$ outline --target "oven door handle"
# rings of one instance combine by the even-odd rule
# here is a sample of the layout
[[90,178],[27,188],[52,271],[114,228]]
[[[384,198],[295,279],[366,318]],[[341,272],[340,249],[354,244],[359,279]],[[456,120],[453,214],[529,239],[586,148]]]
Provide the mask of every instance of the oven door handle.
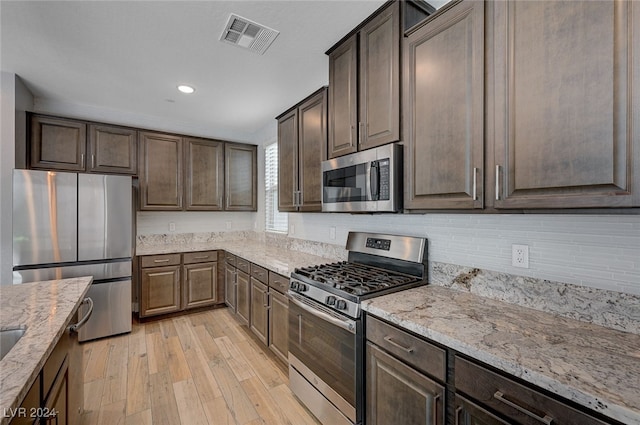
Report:
[[314,307],[309,306],[297,299],[294,295],[290,294],[290,301],[300,308],[304,310],[310,314],[337,326],[347,331],[352,334],[356,334],[356,329],[355,322],[350,320],[343,320],[332,316],[326,313],[313,308]]

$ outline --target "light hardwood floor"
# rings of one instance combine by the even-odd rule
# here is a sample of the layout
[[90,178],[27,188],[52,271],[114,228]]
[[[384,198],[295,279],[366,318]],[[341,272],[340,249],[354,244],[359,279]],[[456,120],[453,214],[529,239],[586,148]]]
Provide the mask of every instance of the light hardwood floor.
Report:
[[84,388],[85,396],[83,424],[197,425],[201,424],[224,425],[264,424],[319,425],[317,421],[295,398],[288,387],[288,378],[284,365],[278,363],[273,354],[250,336],[247,329],[240,326],[224,307],[213,310],[145,323],[134,323],[131,333],[84,344]]

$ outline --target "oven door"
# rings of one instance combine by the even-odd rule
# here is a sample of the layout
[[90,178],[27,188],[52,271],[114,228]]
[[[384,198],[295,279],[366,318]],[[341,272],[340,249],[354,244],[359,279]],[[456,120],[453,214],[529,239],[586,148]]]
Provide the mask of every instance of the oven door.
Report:
[[[294,293],[290,293],[289,314],[289,364],[301,375],[336,408],[354,424],[356,421],[357,377],[356,362],[359,345],[357,334],[359,322],[338,314],[318,303]],[[292,385],[295,394],[303,401],[310,396],[297,394]],[[314,408],[305,402],[310,410],[315,413]]]

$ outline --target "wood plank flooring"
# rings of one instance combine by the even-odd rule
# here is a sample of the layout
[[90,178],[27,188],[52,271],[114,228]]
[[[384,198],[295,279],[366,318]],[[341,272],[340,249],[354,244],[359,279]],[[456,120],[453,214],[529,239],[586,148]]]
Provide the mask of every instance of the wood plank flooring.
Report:
[[287,425],[319,425],[318,421],[297,401],[289,389],[287,371],[271,352],[250,335],[249,330],[239,325],[225,307],[202,312],[144,323],[134,323],[130,334],[84,343],[84,390],[85,396],[83,424],[201,425]]

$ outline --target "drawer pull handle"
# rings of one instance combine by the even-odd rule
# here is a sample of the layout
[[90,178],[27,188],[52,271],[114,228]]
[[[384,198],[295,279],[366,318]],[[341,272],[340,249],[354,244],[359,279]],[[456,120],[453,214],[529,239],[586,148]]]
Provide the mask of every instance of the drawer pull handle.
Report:
[[514,402],[507,399],[502,392],[496,391],[493,397],[503,403],[534,419],[538,421],[547,425],[552,425],[553,418],[547,414],[543,417],[538,415],[519,405]]
[[168,259],[157,259],[153,261],[155,262],[153,263],[163,263],[171,261]]
[[194,259],[205,259],[209,258],[209,255],[205,255],[207,256],[195,256]]
[[412,353],[414,351],[413,348],[402,345],[393,340],[391,336],[385,336],[384,339],[386,341],[390,344],[408,353]]

